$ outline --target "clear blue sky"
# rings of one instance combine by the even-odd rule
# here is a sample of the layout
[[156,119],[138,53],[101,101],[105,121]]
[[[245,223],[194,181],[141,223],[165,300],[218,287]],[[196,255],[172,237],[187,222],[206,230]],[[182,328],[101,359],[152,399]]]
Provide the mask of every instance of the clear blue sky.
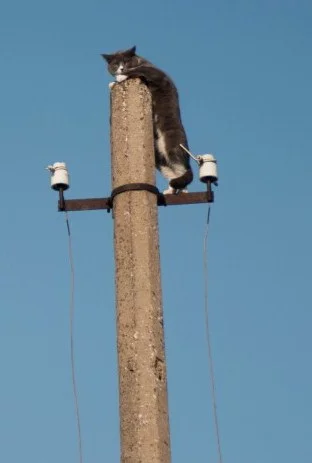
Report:
[[[220,181],[212,211],[209,244],[209,301],[224,463],[312,463],[312,384],[311,211],[312,3],[307,0],[133,1],[11,1],[1,3],[0,18],[1,85],[0,90],[0,130],[2,220],[1,224],[0,399],[0,461],[6,463],[27,462],[31,463],[78,462],[77,443],[70,375],[68,318],[69,272],[66,229],[63,215],[56,211],[57,195],[50,190],[46,164],[65,160],[70,168],[72,185],[67,197],[107,196],[110,191],[109,108],[108,74],[99,53],[137,45],[138,52],[168,72],[179,86],[183,118],[193,153],[214,152],[218,160]],[[173,463],[217,462],[209,387],[203,306],[202,245],[207,205],[159,209]],[[119,462],[119,443],[114,302],[114,268],[112,244],[112,218],[104,212],[71,213],[77,283],[76,326],[76,352],[85,462]],[[202,188],[197,179],[190,190]],[[158,177],[160,188],[166,184]]]

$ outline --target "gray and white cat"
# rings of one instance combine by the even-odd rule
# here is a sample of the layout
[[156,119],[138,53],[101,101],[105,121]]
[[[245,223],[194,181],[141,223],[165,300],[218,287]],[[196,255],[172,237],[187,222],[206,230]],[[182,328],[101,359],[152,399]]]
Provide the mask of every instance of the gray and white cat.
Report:
[[[188,148],[187,137],[181,119],[178,94],[177,90],[172,80],[161,70],[145,59],[136,54],[136,47],[111,54],[102,54],[103,58],[108,62],[108,71],[115,77],[117,82],[121,82],[126,79],[138,77],[147,85],[150,90],[152,98],[156,166],[163,176],[169,180],[169,187],[163,193],[177,193],[181,191],[187,191],[186,187],[193,179],[193,174],[191,169],[189,155],[179,146],[181,144]],[[116,83],[110,83],[110,88]]]

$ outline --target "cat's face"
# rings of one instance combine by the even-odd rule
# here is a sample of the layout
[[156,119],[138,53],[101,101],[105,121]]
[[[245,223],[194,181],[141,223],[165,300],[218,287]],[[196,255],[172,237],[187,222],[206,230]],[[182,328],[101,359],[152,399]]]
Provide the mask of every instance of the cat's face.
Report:
[[136,55],[136,48],[135,46],[130,49],[123,51],[119,51],[115,53],[111,54],[102,54],[102,57],[107,61],[108,65],[108,71],[114,76],[118,75],[123,74],[128,70],[126,69],[134,68],[140,65],[143,59]]

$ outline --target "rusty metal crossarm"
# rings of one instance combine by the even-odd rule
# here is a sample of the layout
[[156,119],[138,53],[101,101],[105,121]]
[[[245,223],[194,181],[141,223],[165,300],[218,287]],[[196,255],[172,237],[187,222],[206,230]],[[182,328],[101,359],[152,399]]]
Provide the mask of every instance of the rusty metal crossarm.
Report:
[[[178,194],[167,194],[165,195],[161,193],[158,194],[158,205],[162,206],[183,205],[213,202],[213,192],[208,190],[204,192],[182,193]],[[58,207],[59,211],[65,210],[70,211],[79,211],[102,210],[104,209],[108,211],[113,208],[111,196],[106,198],[99,198],[77,199],[68,199],[64,201],[64,210],[61,205],[59,200]]]

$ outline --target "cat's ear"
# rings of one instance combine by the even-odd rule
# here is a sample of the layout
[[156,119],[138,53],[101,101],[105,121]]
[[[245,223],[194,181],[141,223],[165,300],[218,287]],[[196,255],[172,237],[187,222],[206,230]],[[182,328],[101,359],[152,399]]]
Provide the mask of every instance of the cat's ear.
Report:
[[136,52],[136,46],[133,46],[133,47],[127,50],[126,51],[125,53],[129,56],[135,56]]
[[113,55],[107,54],[101,54],[101,57],[102,55],[103,59],[107,61],[107,63],[110,63],[111,59],[112,61]]

